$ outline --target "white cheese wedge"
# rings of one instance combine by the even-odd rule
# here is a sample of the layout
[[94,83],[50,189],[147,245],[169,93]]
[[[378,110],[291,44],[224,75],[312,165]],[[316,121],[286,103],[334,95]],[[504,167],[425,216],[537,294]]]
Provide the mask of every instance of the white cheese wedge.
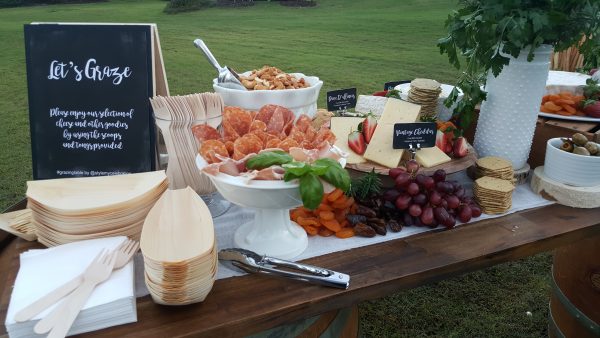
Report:
[[366,162],[363,156],[356,153],[352,151],[348,145],[348,136],[351,130],[357,130],[358,124],[362,122],[365,118],[349,117],[331,117],[331,126],[330,128],[336,137],[335,145],[340,149],[349,154],[346,160],[348,164],[357,164]]
[[436,146],[429,148],[423,148],[417,151],[415,157],[416,161],[423,167],[428,168],[442,164],[451,161],[451,158],[447,155],[440,149]]
[[389,168],[393,168],[397,167],[403,154],[404,150],[400,149],[393,149],[393,132],[395,123],[411,123],[417,120],[420,110],[420,105],[413,104],[408,102],[392,98],[388,98],[382,116],[379,118],[377,127],[363,157],[368,160],[380,164]]
[[355,109],[356,112],[367,113],[371,112],[377,116],[381,116],[384,110],[386,103],[388,99],[387,97],[374,96],[366,95],[359,95]]

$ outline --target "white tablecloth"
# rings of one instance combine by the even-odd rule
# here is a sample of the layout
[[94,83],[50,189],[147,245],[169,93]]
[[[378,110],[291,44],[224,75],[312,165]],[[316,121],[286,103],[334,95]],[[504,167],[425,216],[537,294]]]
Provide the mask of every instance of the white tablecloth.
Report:
[[[323,237],[317,236],[309,237],[308,248],[295,260],[301,260],[326,254],[379,243],[396,239],[403,238],[417,234],[432,231],[429,227],[404,227],[402,231],[397,233],[388,232],[385,236],[377,236],[372,238],[354,237],[347,239],[339,239],[335,237]],[[238,226],[253,219],[253,211],[233,205],[227,213],[214,219],[218,249],[234,247],[233,240],[233,235]],[[549,205],[553,203],[544,199],[533,192],[528,184],[518,185],[513,194],[512,208],[504,215],[489,215],[483,214],[478,218],[473,220],[468,224],[491,218],[501,217],[519,211]],[[140,256],[136,259],[136,280],[138,297],[147,294],[143,279],[143,263]],[[244,273],[232,270],[223,264],[219,264],[217,278],[220,279],[243,275]],[[470,192],[473,184],[464,171],[449,176],[448,180],[458,180]]]

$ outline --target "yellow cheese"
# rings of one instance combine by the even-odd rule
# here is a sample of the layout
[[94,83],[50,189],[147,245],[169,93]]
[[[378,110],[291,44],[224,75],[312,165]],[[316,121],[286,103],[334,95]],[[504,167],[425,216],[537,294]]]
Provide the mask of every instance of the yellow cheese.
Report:
[[423,167],[428,168],[442,164],[451,161],[451,158],[436,146],[429,148],[423,148],[417,151],[415,157],[416,161]]
[[363,156],[366,159],[390,168],[397,167],[403,154],[404,150],[400,149],[393,149],[393,132],[395,123],[411,123],[417,121],[421,106],[397,99],[390,98],[387,101],[382,115],[379,120],[373,136]]
[[357,154],[352,151],[348,145],[348,136],[351,130],[357,130],[358,124],[362,122],[365,118],[349,117],[331,117],[331,126],[330,128],[336,137],[335,147],[336,146],[343,151],[349,154],[346,160],[348,164],[354,164],[363,163],[367,161],[362,156]]

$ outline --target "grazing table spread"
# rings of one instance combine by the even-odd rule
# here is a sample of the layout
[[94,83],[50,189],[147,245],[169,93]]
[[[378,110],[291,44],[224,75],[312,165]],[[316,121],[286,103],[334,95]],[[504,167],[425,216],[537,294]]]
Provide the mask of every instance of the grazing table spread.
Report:
[[[210,294],[203,303],[184,307],[164,307],[153,303],[149,295],[137,300],[138,322],[89,333],[85,336],[241,336],[261,331],[272,327],[354,304],[361,301],[378,298],[399,291],[496,264],[529,256],[589,238],[600,238],[600,209],[576,209],[556,204],[522,211],[502,217],[484,220],[447,231],[437,231],[311,258],[303,262],[346,272],[352,276],[352,284],[348,290],[340,290],[253,275],[217,280]],[[42,247],[38,243],[9,238],[3,238],[0,262],[2,295],[0,318],[5,318],[11,290],[19,266],[18,253],[29,249]]]

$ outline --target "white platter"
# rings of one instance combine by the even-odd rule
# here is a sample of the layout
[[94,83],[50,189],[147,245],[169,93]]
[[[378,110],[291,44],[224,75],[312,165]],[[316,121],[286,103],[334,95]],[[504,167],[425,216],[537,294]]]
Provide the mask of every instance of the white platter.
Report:
[[540,112],[539,112],[538,116],[539,116],[556,119],[565,120],[575,121],[588,122],[600,122],[600,118],[587,117],[581,116],[566,116],[555,114]]

